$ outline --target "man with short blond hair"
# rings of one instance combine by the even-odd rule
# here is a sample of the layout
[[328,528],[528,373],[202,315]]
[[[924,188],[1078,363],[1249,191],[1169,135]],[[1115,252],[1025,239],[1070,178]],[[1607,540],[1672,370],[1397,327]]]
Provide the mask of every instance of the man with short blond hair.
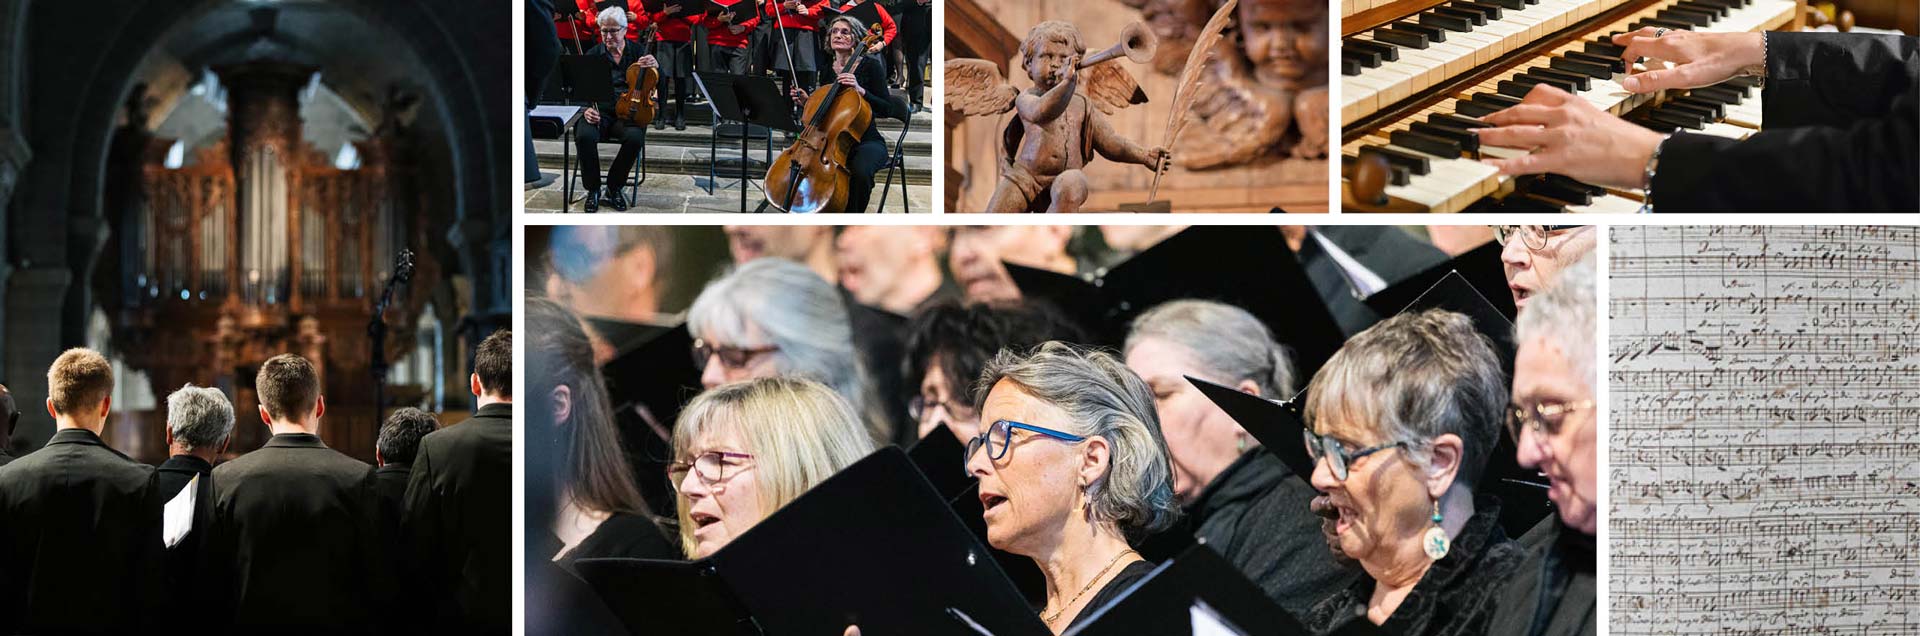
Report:
[[77,347],[61,354],[49,368],[46,407],[56,422],[56,432],[44,447],[0,468],[0,581],[6,581],[5,593],[0,593],[0,633],[130,632],[138,627],[142,613],[151,609],[158,586],[161,511],[150,486],[153,470],[108,447],[100,437],[110,412],[114,378],[111,363],[98,352]]
[[325,408],[317,370],[308,360],[293,354],[278,355],[262,364],[254,380],[261,419],[274,434],[263,447],[213,469],[216,523],[210,555],[219,568],[213,576],[224,580],[229,613],[221,617],[227,630],[262,633],[279,630],[365,633],[372,630],[391,597],[392,574],[379,514],[372,467],[327,447],[317,434]]

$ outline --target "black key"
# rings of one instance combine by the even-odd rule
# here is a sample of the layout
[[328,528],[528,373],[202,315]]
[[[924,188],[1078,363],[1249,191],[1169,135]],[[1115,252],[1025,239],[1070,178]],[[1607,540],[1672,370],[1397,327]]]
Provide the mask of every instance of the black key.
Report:
[[1444,15],[1431,11],[1420,13],[1418,19],[1419,23],[1458,32],[1467,32],[1471,30],[1470,22],[1463,18]]
[[1687,96],[1674,98],[1667,103],[1672,104],[1682,104],[1707,109],[1710,111],[1715,119],[1721,119],[1725,117],[1725,105],[1722,103],[1702,98]]
[[1348,56],[1343,53],[1341,61],[1341,74],[1347,76],[1357,76],[1361,74],[1362,65],[1355,60],[1355,58]]
[[1477,135],[1460,129],[1444,127],[1423,122],[1411,122],[1408,130],[1418,133],[1451,141],[1455,143],[1465,152],[1473,153],[1477,159],[1480,148]]
[[1429,116],[1428,120],[1431,124],[1459,129],[1472,129],[1493,127],[1492,125],[1476,118],[1444,113],[1436,113]]
[[1761,79],[1757,77],[1745,76],[1731,78],[1719,84],[1722,85],[1738,85],[1750,89],[1761,87]]
[[1430,10],[1436,13],[1465,19],[1475,26],[1484,26],[1487,20],[1485,15],[1475,11],[1447,6],[1437,6]]
[[1349,48],[1371,52],[1378,55],[1385,61],[1396,61],[1398,57],[1398,49],[1394,46],[1383,43],[1357,39],[1343,40],[1343,49]]
[[1649,18],[1645,18],[1630,25],[1631,28],[1636,30],[1647,26],[1659,27],[1663,27],[1673,30],[1691,30],[1693,25],[1683,21],[1654,17]]
[[1659,123],[1691,130],[1699,130],[1703,128],[1703,123],[1698,118],[1681,113],[1657,108],[1647,114],[1648,119]]
[[1399,21],[1392,24],[1390,28],[1418,33],[1426,37],[1429,42],[1446,42],[1447,29],[1405,21]]
[[1551,68],[1582,74],[1592,78],[1605,80],[1611,78],[1613,71],[1606,65],[1564,57],[1552,57],[1549,63]]
[[1693,7],[1682,4],[1677,4],[1666,9],[1681,14],[1697,16],[1708,24],[1718,20],[1721,17],[1720,8],[1714,7]]
[[1505,95],[1494,93],[1477,93],[1469,97],[1470,100],[1496,107],[1497,110],[1521,104],[1521,99]]
[[1457,158],[1462,154],[1463,150],[1460,145],[1448,139],[1406,130],[1398,130],[1390,133],[1389,138],[1393,145],[1420,151],[1446,158]]
[[[1522,73],[1511,77],[1508,81],[1528,87],[1532,84],[1547,84],[1552,85],[1564,91],[1571,93],[1577,91],[1571,82],[1543,76]],[[1524,92],[1518,95],[1501,90],[1503,94],[1524,98]]]
[[1688,24],[1694,27],[1708,26],[1712,21],[1710,17],[1702,14],[1669,8],[1660,10],[1656,14],[1656,18],[1671,20]]
[[1612,44],[1610,41],[1606,42],[1595,41],[1583,43],[1583,50],[1590,53],[1616,58],[1620,58],[1625,52],[1625,47]]
[[1468,117],[1483,117],[1492,113],[1497,112],[1505,108],[1505,106],[1499,105],[1494,105],[1482,102],[1464,101],[1458,101],[1456,104],[1456,112],[1460,113]]
[[1674,132],[1679,127],[1675,125],[1670,125],[1655,121],[1644,114],[1639,114],[1626,117],[1627,121],[1641,126],[1657,132],[1664,133]]
[[1550,68],[1536,67],[1528,70],[1527,73],[1540,77],[1556,79],[1566,82],[1570,82],[1578,91],[1585,91],[1590,90],[1590,78],[1584,74],[1574,73]]
[[1502,13],[1502,8],[1496,5],[1479,2],[1472,0],[1454,0],[1450,5],[1458,8],[1477,11],[1483,14],[1490,21],[1501,19]]
[[1607,55],[1583,51],[1569,51],[1563,56],[1571,59],[1596,64],[1604,65],[1614,73],[1624,73],[1627,69],[1627,63],[1618,55]]
[[1362,147],[1362,152],[1378,152],[1392,164],[1402,166],[1412,174],[1417,176],[1429,174],[1430,169],[1427,157],[1383,146],[1371,145]]
[[1714,4],[1698,1],[1700,0],[1685,0],[1676,4],[1674,8],[1685,8],[1709,13],[1717,18],[1726,16],[1730,13],[1730,9],[1726,6],[1722,4]]
[[1717,86],[1710,86],[1691,89],[1689,95],[1702,97],[1730,105],[1741,103],[1745,96],[1744,92],[1738,92],[1729,88]]
[[1367,52],[1348,49],[1343,49],[1341,53],[1343,61],[1351,61],[1364,68],[1374,68],[1380,66],[1381,62],[1379,56]]
[[1554,173],[1545,173],[1538,176],[1544,180],[1563,187],[1585,192],[1589,195],[1597,197],[1606,194],[1606,190],[1600,187],[1584,183],[1563,175]]
[[1738,0],[1688,0],[1696,4],[1720,7],[1729,11],[1740,7],[1743,4]]
[[1724,90],[1728,91],[1742,97],[1751,96],[1750,86],[1742,83],[1724,81],[1707,87],[1710,88]]
[[1480,0],[1483,2],[1495,5],[1511,11],[1519,11],[1524,9],[1528,3],[1523,0]]
[[1684,113],[1698,117],[1703,121],[1716,121],[1719,117],[1713,109],[1690,104],[1680,103],[1676,101],[1670,101],[1661,107],[1675,112]]
[[1526,193],[1550,199],[1572,205],[1588,205],[1592,203],[1592,197],[1584,191],[1566,187],[1547,179],[1531,179],[1516,188]]
[[1416,33],[1385,28],[1379,28],[1374,30],[1372,35],[1375,40],[1415,49],[1425,49],[1429,46],[1425,37]]

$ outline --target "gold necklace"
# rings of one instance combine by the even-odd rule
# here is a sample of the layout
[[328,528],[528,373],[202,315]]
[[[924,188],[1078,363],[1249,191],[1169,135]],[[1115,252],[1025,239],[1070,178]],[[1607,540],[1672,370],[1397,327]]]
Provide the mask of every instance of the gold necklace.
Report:
[[1133,549],[1127,549],[1117,555],[1068,602],[1050,616],[1042,615],[1043,621],[1050,626],[1064,613],[1065,609],[1074,605],[1094,584],[1099,582],[1126,554],[1137,554]]

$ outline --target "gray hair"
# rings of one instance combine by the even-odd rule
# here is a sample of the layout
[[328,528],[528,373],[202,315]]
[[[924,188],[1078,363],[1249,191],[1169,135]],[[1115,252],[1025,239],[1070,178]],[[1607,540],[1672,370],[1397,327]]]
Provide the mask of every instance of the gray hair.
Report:
[[599,12],[596,18],[596,23],[601,26],[618,26],[624,28],[628,25],[627,11],[625,7],[617,6],[613,6]]
[[1106,438],[1112,448],[1107,474],[1088,486],[1087,516],[1093,522],[1111,524],[1132,542],[1172,525],[1179,513],[1172,490],[1171,466],[1149,387],[1120,360],[1108,353],[1050,341],[1029,352],[1002,351],[986,364],[975,390],[974,405],[979,409],[993,386],[1002,378],[1014,382],[1029,394],[1067,413],[1062,431],[1082,436]]
[[1166,302],[1144,312],[1133,321],[1123,349],[1130,352],[1142,339],[1157,338],[1184,349],[1203,372],[1191,374],[1223,384],[1231,385],[1247,379],[1255,383],[1264,398],[1288,400],[1293,394],[1293,369],[1286,348],[1275,341],[1268,327],[1249,312],[1236,306],[1214,301],[1189,299]]
[[[1311,429],[1322,419],[1339,418],[1371,427],[1384,441],[1429,441],[1446,434],[1458,435],[1463,443],[1463,456],[1455,484],[1477,485],[1498,436],[1508,393],[1502,367],[1489,340],[1475,330],[1470,317],[1441,309],[1399,314],[1354,335],[1317,373],[1308,386],[1303,416]],[[1429,452],[1408,452],[1407,457],[1423,462],[1432,460]]]
[[778,373],[817,381],[835,390],[860,414],[871,437],[882,443],[890,439],[889,420],[879,414],[868,373],[854,345],[847,305],[836,288],[802,264],[781,258],[759,258],[743,265],[709,285],[695,301],[688,312],[688,324],[696,337],[737,346],[768,344],[778,348],[772,354]]
[[1530,338],[1538,338],[1559,346],[1573,372],[1591,389],[1598,384],[1594,354],[1596,331],[1595,259],[1590,253],[1560,274],[1547,291],[1532,300],[1521,314],[1515,327],[1515,344],[1527,342]]
[[233,431],[235,418],[232,405],[224,393],[217,389],[208,387],[198,387],[189,383],[167,396],[167,424],[174,440],[193,450],[213,449],[221,445]]

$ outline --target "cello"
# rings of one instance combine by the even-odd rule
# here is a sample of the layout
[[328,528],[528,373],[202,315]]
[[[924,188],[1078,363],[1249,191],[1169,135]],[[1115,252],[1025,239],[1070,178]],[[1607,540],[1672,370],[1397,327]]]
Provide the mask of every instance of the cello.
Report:
[[[849,200],[851,176],[846,165],[849,156],[872,124],[872,108],[858,92],[848,90],[836,81],[825,90],[815,90],[808,98],[803,113],[804,127],[793,143],[770,164],[763,188],[769,203],[780,210],[796,213],[844,212]],[[875,24],[855,46],[855,53],[835,75],[854,73],[867,54],[862,53],[877,44],[883,36],[882,26]]]
[[[656,90],[660,78],[658,68],[643,68],[636,62],[626,69],[626,80],[629,90],[615,101],[615,114],[617,119],[642,127],[649,125],[655,118],[658,106]],[[640,36],[649,55],[654,55],[658,30],[658,24],[651,24]]]

